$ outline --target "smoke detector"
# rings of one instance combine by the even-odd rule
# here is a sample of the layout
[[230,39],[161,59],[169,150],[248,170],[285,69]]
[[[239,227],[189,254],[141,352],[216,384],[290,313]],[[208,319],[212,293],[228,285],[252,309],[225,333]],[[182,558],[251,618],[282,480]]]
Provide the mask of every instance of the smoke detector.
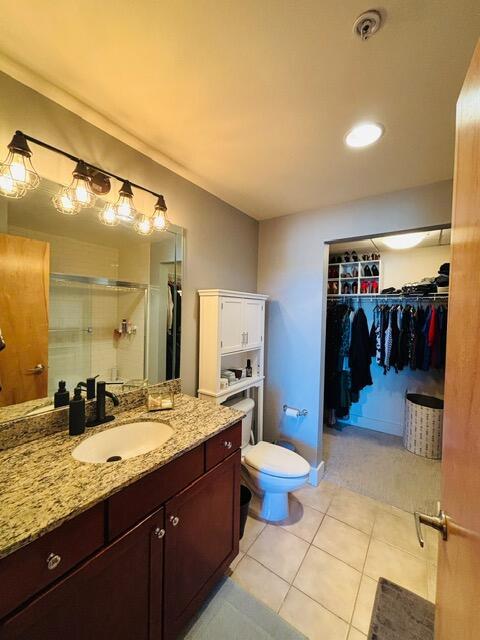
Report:
[[355,21],[353,28],[353,32],[364,41],[368,40],[372,36],[380,29],[382,22],[381,14],[376,10],[369,10],[360,15]]

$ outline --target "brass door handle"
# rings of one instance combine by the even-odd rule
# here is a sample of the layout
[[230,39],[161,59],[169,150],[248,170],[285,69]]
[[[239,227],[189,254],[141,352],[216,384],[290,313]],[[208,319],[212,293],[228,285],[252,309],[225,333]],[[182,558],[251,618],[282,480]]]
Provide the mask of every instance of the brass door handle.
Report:
[[414,516],[417,536],[420,546],[423,548],[425,544],[421,528],[421,524],[424,524],[433,528],[440,532],[443,540],[448,540],[448,520],[446,514],[441,508],[438,502],[438,514],[435,516],[415,511]]
[[27,369],[27,373],[36,374],[36,375],[40,374],[44,372],[46,368],[45,365],[41,364],[37,364],[34,368],[30,369]]

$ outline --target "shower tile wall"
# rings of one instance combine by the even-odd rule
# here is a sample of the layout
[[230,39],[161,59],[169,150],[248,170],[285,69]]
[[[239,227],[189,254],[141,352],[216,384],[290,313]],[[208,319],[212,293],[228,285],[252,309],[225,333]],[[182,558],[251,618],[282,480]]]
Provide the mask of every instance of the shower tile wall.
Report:
[[[50,291],[49,374],[49,396],[54,393],[60,379],[65,379],[70,390],[81,380],[93,374],[104,380],[144,378],[145,312],[144,291],[127,292],[103,287],[51,281]],[[149,245],[143,245],[119,249],[11,226],[8,233],[39,239],[50,243],[52,272],[148,283],[149,279]],[[138,327],[136,335],[118,338],[113,333],[124,317]]]

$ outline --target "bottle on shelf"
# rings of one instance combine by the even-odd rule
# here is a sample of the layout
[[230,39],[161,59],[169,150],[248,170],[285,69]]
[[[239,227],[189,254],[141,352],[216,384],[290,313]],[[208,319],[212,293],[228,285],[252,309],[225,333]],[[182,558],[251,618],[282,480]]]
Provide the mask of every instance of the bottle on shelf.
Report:
[[66,388],[66,382],[62,379],[58,384],[58,389],[54,395],[54,408],[60,408],[58,407],[68,406],[70,400],[70,396],[69,392]]
[[253,375],[253,371],[251,365],[251,360],[249,359],[247,359],[246,372],[246,377],[252,377]]

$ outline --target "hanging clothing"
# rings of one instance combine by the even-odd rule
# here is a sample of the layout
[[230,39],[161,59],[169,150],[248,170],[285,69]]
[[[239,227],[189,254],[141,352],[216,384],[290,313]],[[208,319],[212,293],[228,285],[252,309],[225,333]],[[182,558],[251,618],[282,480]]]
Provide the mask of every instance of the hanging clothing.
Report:
[[355,312],[352,324],[352,329],[349,360],[349,364],[351,372],[351,388],[352,398],[356,396],[366,386],[373,385],[370,369],[371,360],[370,351],[370,342],[367,318],[362,308],[360,308]]

